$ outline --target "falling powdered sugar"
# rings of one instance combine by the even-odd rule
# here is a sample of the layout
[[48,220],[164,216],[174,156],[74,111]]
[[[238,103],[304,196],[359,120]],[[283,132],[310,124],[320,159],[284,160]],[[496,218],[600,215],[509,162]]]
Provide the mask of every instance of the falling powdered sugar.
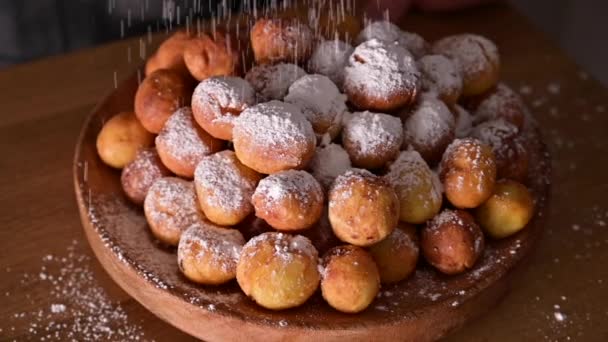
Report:
[[348,60],[354,49],[351,45],[343,41],[335,39],[337,40],[323,40],[317,45],[310,58],[309,63],[309,70],[313,72],[326,76],[334,82],[338,87],[342,88],[344,77],[344,69]]
[[426,54],[428,49],[428,44],[421,36],[415,33],[403,31],[397,26],[389,21],[375,21],[368,24],[359,34],[357,38],[357,43],[360,44],[372,39],[377,39],[389,43],[397,43],[406,49],[417,58],[419,58]]
[[245,80],[239,77],[227,76],[221,76],[217,77],[212,77],[204,80],[196,87],[192,96],[192,103],[193,107],[203,107],[211,109],[215,118],[213,121],[226,122],[231,122],[235,117],[234,113],[239,113],[255,103],[255,92],[252,86]]
[[246,74],[245,78],[253,87],[256,92],[259,102],[274,100],[282,100],[293,82],[307,74],[303,69],[294,64],[282,63],[272,65],[258,65],[254,67]]

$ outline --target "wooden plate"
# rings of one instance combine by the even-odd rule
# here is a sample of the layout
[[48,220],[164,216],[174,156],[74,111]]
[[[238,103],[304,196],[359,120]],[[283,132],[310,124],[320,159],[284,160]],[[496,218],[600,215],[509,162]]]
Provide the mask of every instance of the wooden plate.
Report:
[[399,340],[422,341],[438,339],[493,306],[508,289],[513,268],[532,250],[542,231],[542,217],[545,212],[549,186],[550,165],[547,152],[534,123],[529,122],[526,131],[532,158],[529,185],[537,199],[537,214],[527,228],[513,237],[496,242],[490,241],[482,258],[470,272],[455,276],[442,276],[422,262],[412,277],[396,285],[383,287],[379,296],[366,311],[354,315],[339,313],[328,306],[318,293],[300,308],[277,312],[262,309],[246,297],[235,282],[220,287],[200,286],[187,281],[178,270],[175,252],[159,246],[149,232],[142,210],[128,202],[121,191],[119,173],[103,164],[96,154],[95,141],[103,122],[119,111],[132,109],[134,95],[137,85],[136,76],[123,83],[96,108],[84,124],[76,148],[73,170],[75,190],[83,226],[91,246],[100,262],[111,276],[122,288],[153,313],[187,333],[208,341],[265,340],[305,341],[356,340]]

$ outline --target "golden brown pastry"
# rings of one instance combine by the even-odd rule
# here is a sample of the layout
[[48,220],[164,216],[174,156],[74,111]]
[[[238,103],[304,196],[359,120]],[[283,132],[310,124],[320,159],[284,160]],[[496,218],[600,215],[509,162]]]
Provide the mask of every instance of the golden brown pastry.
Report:
[[139,86],[135,96],[134,108],[137,117],[145,128],[150,132],[155,134],[159,133],[167,119],[179,108],[189,103],[192,90],[190,81],[176,71],[165,69],[159,69],[146,77]]
[[421,246],[425,259],[432,265],[440,271],[446,274],[457,274],[472,268],[484,249],[484,238],[483,233],[470,214],[461,210],[455,210],[445,209],[425,226],[422,230],[421,237]]
[[178,175],[187,178],[193,178],[195,169],[204,156],[220,151],[224,147],[224,143],[220,140],[214,138],[196,124],[192,114],[192,110],[188,107],[184,107],[177,110],[167,121],[158,135],[155,140],[158,153],[164,165],[173,172]]
[[368,246],[380,241],[390,234],[397,226],[399,217],[399,200],[393,188],[381,178],[365,170],[354,169],[336,178],[328,193],[329,218],[333,231],[339,239],[345,242],[360,246]]
[[502,180],[496,183],[493,195],[483,204],[475,210],[475,215],[477,220],[486,233],[493,237],[498,239],[507,237],[516,233],[524,228],[533,216],[534,212],[534,200],[529,190],[523,185],[511,180]]
[[419,254],[418,239],[415,226],[401,222],[398,227],[385,239],[369,247],[369,251],[375,262],[379,270],[380,278],[382,283],[396,283],[406,278],[414,272],[417,264]]
[[184,50],[194,35],[193,32],[189,32],[185,30],[181,30],[174,33],[159,46],[155,54],[147,61],[145,69],[145,75],[147,76],[159,69],[171,69],[185,76],[191,76],[184,62]]
[[250,107],[241,113],[234,123],[233,132],[234,149],[240,161],[247,166],[261,173],[270,174],[289,169],[301,169],[306,167],[314,155],[316,140],[312,126],[298,108],[290,104],[278,101],[271,101]]
[[99,156],[103,162],[112,167],[117,168],[122,168],[134,159],[138,150],[152,145],[154,137],[148,132],[144,128],[132,112],[123,112],[114,116],[104,124],[96,139],[96,148]]
[[190,40],[187,44],[183,52],[184,60],[186,66],[194,78],[200,81],[213,76],[226,76],[238,74],[239,68],[240,54],[235,48],[235,39],[228,34],[220,31],[214,31],[213,35],[202,34]]
[[400,220],[404,222],[415,224],[420,224],[425,222],[433,217],[439,212],[442,202],[442,193],[441,184],[437,176],[416,151],[402,151],[399,156],[390,166],[388,172],[384,177],[392,186],[395,190],[399,200],[400,206]]
[[475,34],[460,34],[446,37],[434,43],[432,50],[434,54],[441,54],[453,60],[460,68],[463,78],[463,87],[462,94],[465,96],[472,96],[481,94],[495,86],[498,82],[500,69],[500,59],[497,47],[493,42],[486,38]]
[[473,138],[467,138],[463,139],[457,139],[449,146],[444,154],[440,167],[440,178],[443,183],[445,193],[448,200],[457,208],[475,208],[487,200],[492,194],[496,178],[496,165],[493,153],[491,147]]
[[171,175],[171,173],[163,164],[154,148],[143,148],[138,151],[133,161],[126,165],[122,171],[121,176],[121,184],[124,192],[129,199],[136,204],[142,205],[149,189],[156,180]]
[[321,284],[322,295],[329,305],[342,312],[349,313],[356,313],[362,311],[370,305],[378,293],[380,288],[380,277],[377,266],[369,253],[360,247],[349,245],[332,248],[323,258],[323,268]]
[[162,242],[173,246],[177,246],[182,232],[192,225],[201,223],[204,219],[204,215],[200,210],[197,202],[193,183],[176,177],[165,177],[156,181],[150,188],[144,201],[144,212],[149,226],[154,236]]
[[225,150],[202,158],[195,170],[194,182],[200,207],[209,220],[219,225],[229,226],[237,224],[254,211],[251,202],[251,198],[260,179],[261,175],[241,163],[233,151]]
[[408,51],[399,45],[387,43],[373,38],[356,47],[349,59],[344,72],[344,91],[352,104],[361,109],[381,111],[390,111],[410,104],[415,101],[419,91],[420,75],[413,57]]
[[421,87],[422,91],[433,93],[440,99],[450,106],[456,104],[462,92],[463,82],[461,72],[457,64],[443,55],[426,55],[416,62],[421,74]]
[[275,18],[273,19],[258,19],[251,29],[250,34],[251,44],[255,57],[255,61],[259,64],[273,64],[281,62],[297,63],[302,62],[307,60],[311,53],[313,40],[312,32],[308,26],[294,19]]
[[380,168],[396,158],[402,145],[403,137],[403,128],[399,118],[386,114],[376,113],[367,111],[353,113],[349,120],[345,124],[342,134],[342,142],[345,150],[347,151],[354,166],[363,168],[372,169]]
[[249,83],[242,78],[229,76],[219,76],[205,79],[196,87],[192,96],[192,109],[195,120],[202,128],[215,138],[225,140],[232,140],[232,131],[234,119],[245,109],[255,104],[255,92]]
[[239,230],[217,226],[208,222],[201,221],[199,224],[195,224],[189,227],[181,236],[177,250],[178,264],[180,271],[190,280],[199,284],[212,285],[217,285],[225,283],[236,278],[236,269],[239,256],[245,241]]
[[425,94],[421,97],[416,105],[406,117],[404,121],[404,146],[409,146],[420,153],[424,160],[431,165],[436,165],[440,160],[446,148],[454,138],[455,134],[455,121],[453,115],[445,104],[434,96]]
[[320,277],[318,269],[318,254],[314,247],[308,239],[299,235],[292,235],[281,233],[269,232],[257,236],[248,241],[243,248],[237,267],[237,281],[244,293],[261,306],[273,310],[278,310],[296,307],[304,303],[318,288]]
[[254,207],[256,216],[263,219],[275,229],[283,231],[290,231],[306,229],[318,221],[323,211],[324,199],[323,189],[317,180],[311,175],[305,171],[297,170],[287,170],[268,176],[260,181],[251,199]]

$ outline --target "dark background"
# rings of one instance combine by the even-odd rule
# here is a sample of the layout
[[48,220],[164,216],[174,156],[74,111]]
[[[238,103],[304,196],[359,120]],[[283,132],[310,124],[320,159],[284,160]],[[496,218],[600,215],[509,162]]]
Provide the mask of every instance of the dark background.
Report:
[[[143,34],[150,30],[155,32],[163,29],[166,22],[163,18],[176,10],[168,4],[189,8],[196,2],[201,2],[201,17],[207,17],[219,1],[207,0],[0,0],[0,68],[48,56],[62,53],[130,36]],[[580,64],[603,83],[608,86],[608,0],[512,0],[511,2],[524,13]],[[239,6],[237,0],[224,0],[231,7],[235,9]]]

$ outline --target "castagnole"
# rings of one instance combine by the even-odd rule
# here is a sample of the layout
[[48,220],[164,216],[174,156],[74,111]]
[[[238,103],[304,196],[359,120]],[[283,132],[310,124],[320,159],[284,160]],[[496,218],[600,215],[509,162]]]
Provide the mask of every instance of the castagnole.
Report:
[[286,62],[297,63],[307,60],[312,51],[313,37],[311,29],[306,25],[296,20],[275,18],[273,19],[260,19],[255,23],[250,32],[251,46],[254,52],[255,60],[258,64],[272,64],[280,62]]
[[122,168],[135,159],[137,151],[142,148],[148,147],[153,144],[153,135],[146,131],[132,112],[123,112],[114,116],[104,124],[96,139],[96,146],[97,152],[104,163],[115,168]]
[[143,204],[146,194],[155,181],[161,178],[166,177],[172,174],[163,164],[154,148],[145,148],[138,151],[133,161],[126,165],[123,169],[121,175],[121,184],[124,192],[129,199],[136,204]]

